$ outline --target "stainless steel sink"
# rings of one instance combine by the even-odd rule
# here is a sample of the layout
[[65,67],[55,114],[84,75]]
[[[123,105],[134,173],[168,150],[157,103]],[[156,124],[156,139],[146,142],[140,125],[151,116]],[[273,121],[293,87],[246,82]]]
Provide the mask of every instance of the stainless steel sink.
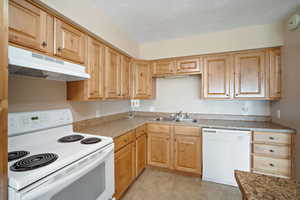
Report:
[[198,122],[197,119],[176,119],[169,117],[158,117],[154,119],[156,120],[154,121],[167,122],[183,122],[192,123],[196,123]]

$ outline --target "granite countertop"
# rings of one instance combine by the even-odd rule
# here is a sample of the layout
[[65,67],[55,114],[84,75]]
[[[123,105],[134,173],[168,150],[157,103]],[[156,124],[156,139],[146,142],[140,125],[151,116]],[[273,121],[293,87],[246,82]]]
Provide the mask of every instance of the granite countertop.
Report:
[[300,200],[300,183],[293,180],[288,179],[280,178],[264,175],[253,173],[240,171],[236,170],[235,175],[237,181],[244,198],[247,200]]
[[256,131],[265,131],[283,133],[294,133],[294,130],[280,125],[269,122],[259,122],[247,121],[225,120],[201,119],[198,120],[197,123],[189,122],[184,122],[162,121],[155,121],[153,117],[143,117],[137,116],[136,118],[130,119],[126,117],[119,119],[91,125],[82,126],[74,131],[80,132],[87,133],[115,138],[124,134],[129,131],[134,129],[148,122],[169,124],[174,125],[187,125],[200,127],[205,128],[221,128],[234,129]]

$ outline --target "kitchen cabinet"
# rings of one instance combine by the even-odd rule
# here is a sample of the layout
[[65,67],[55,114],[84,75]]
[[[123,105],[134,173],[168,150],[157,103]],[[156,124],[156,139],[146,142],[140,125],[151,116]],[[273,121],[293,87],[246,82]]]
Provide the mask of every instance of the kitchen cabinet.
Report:
[[33,49],[50,55],[53,51],[53,17],[51,16],[41,9],[33,5],[26,1],[22,0],[9,0],[9,42],[13,44],[18,45],[22,47]]
[[118,200],[121,196],[131,184],[135,177],[135,159],[134,161],[135,155],[135,150],[134,143],[131,143],[126,146],[117,152],[115,154],[115,188],[116,186],[115,192],[115,196]]
[[137,176],[145,169],[147,162],[147,138],[146,134],[140,135],[142,136],[137,137],[136,142],[136,176]]
[[176,135],[175,138],[175,156],[174,165],[176,170],[200,174],[201,171],[200,166],[201,160],[200,162],[201,156],[200,151],[201,146],[201,142],[200,137],[186,136]]
[[153,76],[161,76],[173,74],[175,71],[175,61],[171,60],[160,60],[162,61],[157,61],[153,63]]
[[106,55],[105,74],[105,97],[108,98],[118,98],[120,95],[121,90],[120,89],[120,78],[119,74],[121,58],[120,54],[114,50],[110,48],[106,48]]
[[132,67],[132,76],[133,80],[132,85],[132,93],[131,97],[134,99],[150,99],[154,98],[155,86],[155,82],[153,82],[152,75],[152,69],[149,61],[134,61]]
[[231,88],[232,72],[232,60],[230,55],[217,55],[213,56],[208,56],[204,58],[204,63],[202,83],[202,88],[203,98],[208,99],[210,98],[215,99],[227,99],[232,98]]
[[253,147],[252,154],[252,172],[275,176],[280,177],[289,178],[293,178],[293,174],[294,150],[294,135],[287,133],[258,132],[253,132],[253,139],[252,143]]
[[67,82],[67,100],[95,100],[104,98],[104,65],[105,47],[103,44],[94,39],[89,37],[88,40],[88,59],[87,72],[91,75],[90,79],[82,81]]
[[165,134],[155,133],[148,132],[148,164],[154,166],[166,168],[169,168],[170,166],[170,136]]
[[281,49],[279,48],[273,48],[269,50],[269,90],[269,94],[271,99],[280,99],[281,95]]
[[75,62],[81,64],[85,64],[86,60],[87,40],[87,35],[79,30],[68,24],[56,18],[55,17],[54,24],[54,54],[59,57]]
[[201,73],[201,58],[184,58],[176,61],[176,73],[179,74],[181,73],[186,74]]
[[161,167],[194,174],[200,175],[202,172],[201,166],[202,158],[201,130],[199,127],[183,126],[173,126],[162,124],[150,123],[147,128],[148,138],[148,164],[152,166]]
[[120,72],[120,92],[120,98],[125,99],[129,99],[130,93],[130,68],[131,62],[130,58],[128,58],[124,56],[122,56],[121,59],[121,63],[119,72]]
[[266,54],[265,50],[256,50],[258,51],[242,52],[238,53],[234,55],[235,77],[235,95],[234,93],[235,98],[265,98],[265,75],[267,67],[266,62]]

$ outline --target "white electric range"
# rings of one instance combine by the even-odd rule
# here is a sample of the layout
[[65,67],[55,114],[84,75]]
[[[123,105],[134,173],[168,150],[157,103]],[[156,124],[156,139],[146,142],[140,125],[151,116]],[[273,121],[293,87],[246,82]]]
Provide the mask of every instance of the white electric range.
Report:
[[9,180],[9,200],[83,200],[105,200],[112,199],[114,192],[114,146],[112,138],[73,132],[72,117],[70,110],[66,109],[25,113],[13,113],[9,114],[9,136],[8,140],[9,160],[8,164],[9,170],[8,174]]

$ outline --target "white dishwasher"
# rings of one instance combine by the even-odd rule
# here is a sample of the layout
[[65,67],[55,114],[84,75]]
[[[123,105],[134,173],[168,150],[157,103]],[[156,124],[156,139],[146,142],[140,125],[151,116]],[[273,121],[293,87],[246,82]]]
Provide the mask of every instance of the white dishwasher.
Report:
[[203,131],[203,180],[210,181],[214,182],[228,185],[237,186],[237,184],[234,175],[234,170],[250,171],[250,167],[251,135],[251,131],[230,130],[220,129],[216,129],[205,128]]

